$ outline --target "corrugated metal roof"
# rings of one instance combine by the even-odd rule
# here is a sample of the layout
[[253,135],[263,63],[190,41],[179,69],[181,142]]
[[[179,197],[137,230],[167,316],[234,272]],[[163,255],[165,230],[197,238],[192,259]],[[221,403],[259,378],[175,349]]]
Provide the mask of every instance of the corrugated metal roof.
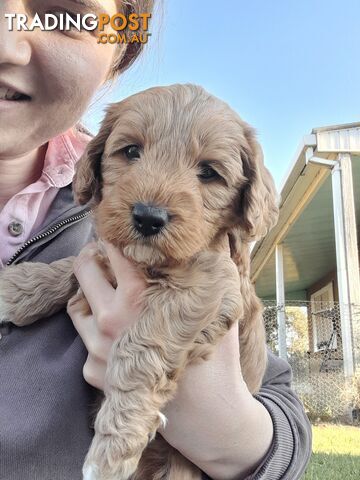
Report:
[[317,139],[317,152],[341,152],[360,153],[360,126],[355,128],[343,129],[335,129],[327,131],[319,131],[316,133]]

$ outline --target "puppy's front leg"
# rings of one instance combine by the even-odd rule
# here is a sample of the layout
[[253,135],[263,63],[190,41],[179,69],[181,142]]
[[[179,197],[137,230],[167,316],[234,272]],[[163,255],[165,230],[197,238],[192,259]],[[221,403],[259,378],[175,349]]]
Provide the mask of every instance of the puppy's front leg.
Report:
[[72,268],[74,257],[70,257],[47,264],[43,263],[27,262],[12,266],[6,267],[0,271],[0,322],[11,322],[18,326],[22,326],[30,324],[38,320],[54,313],[66,306],[68,300],[77,290],[78,284],[73,272]]
[[237,280],[229,274],[227,281],[223,286],[224,293],[218,317],[199,334],[189,355],[189,362],[195,362],[201,359],[207,359],[213,348],[219,340],[230,328],[234,320],[234,307],[238,302],[239,310],[236,320],[240,320],[239,325],[240,360],[242,373],[244,379],[250,392],[255,393],[259,391],[266,368],[267,362],[266,338],[264,324],[262,314],[263,309],[260,301],[257,297],[254,289],[248,278],[244,277],[240,279],[240,284],[241,288],[239,290],[239,277]]
[[[201,330],[213,322],[218,315],[223,295],[223,288],[229,276],[228,264],[225,269],[223,258],[220,254],[203,253],[186,271],[180,271],[171,288],[162,288],[157,285],[149,287],[146,292],[145,307],[138,322],[134,325],[114,344],[108,366],[104,402],[98,414],[95,424],[95,435],[84,466],[84,479],[128,480],[135,471],[143,451],[156,432],[163,418],[161,410],[174,395],[178,379],[186,365],[189,352]],[[238,316],[238,304],[234,301],[234,317]],[[234,263],[232,270],[238,275]]]

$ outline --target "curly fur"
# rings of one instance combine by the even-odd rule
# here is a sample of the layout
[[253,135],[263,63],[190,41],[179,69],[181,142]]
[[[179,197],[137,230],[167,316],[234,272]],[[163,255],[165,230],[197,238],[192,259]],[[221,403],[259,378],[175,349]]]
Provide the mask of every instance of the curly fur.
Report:
[[[265,235],[277,220],[277,206],[273,181],[263,162],[261,149],[255,138],[254,130],[223,102],[195,85],[175,85],[149,89],[110,106],[98,134],[89,144],[78,164],[73,186],[79,204],[92,202],[96,227],[100,238],[112,243],[142,271],[148,285],[143,295],[143,309],[138,322],[127,329],[113,345],[106,374],[105,396],[95,421],[95,435],[85,462],[84,473],[86,479],[122,480],[200,480],[200,470],[173,449],[156,432],[162,420],[161,410],[175,394],[178,380],[188,363],[205,359],[234,322],[239,322],[240,358],[244,378],[251,392],[258,391],[266,365],[265,339],[261,305],[250,282],[249,242]],[[0,314],[20,325],[34,321],[65,304],[76,288],[70,258],[48,265],[24,264],[6,269],[0,274],[1,297]],[[150,203],[167,209],[171,220],[161,232],[149,238],[141,236],[133,227],[131,211],[136,202]],[[201,161],[209,161],[220,176],[210,182],[200,181]],[[139,160],[128,161],[123,148],[133,144],[142,146]],[[99,260],[115,286],[115,281],[99,245]],[[68,303],[80,302],[89,309],[80,291]],[[46,300],[33,310],[41,295]]]

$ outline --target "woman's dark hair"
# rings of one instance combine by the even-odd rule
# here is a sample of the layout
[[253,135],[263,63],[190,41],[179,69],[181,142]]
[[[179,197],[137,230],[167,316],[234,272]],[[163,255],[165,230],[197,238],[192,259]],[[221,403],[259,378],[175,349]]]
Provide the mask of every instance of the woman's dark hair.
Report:
[[[119,49],[119,54],[115,58],[111,69],[109,73],[109,79],[113,79],[130,67],[140,55],[144,48],[144,44],[140,42],[128,43],[125,53]],[[153,14],[155,0],[118,0],[120,11],[126,15],[126,16],[132,13],[138,14],[145,13]],[[142,31],[142,25],[136,34],[140,35],[147,32]],[[129,33],[126,29],[123,33]]]

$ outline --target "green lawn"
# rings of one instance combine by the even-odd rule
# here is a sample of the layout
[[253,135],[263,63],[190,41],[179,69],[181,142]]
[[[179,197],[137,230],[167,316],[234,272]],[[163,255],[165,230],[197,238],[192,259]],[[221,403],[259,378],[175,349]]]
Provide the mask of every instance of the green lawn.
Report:
[[359,480],[360,476],[360,427],[325,424],[323,425],[313,426],[313,455],[303,480]]

